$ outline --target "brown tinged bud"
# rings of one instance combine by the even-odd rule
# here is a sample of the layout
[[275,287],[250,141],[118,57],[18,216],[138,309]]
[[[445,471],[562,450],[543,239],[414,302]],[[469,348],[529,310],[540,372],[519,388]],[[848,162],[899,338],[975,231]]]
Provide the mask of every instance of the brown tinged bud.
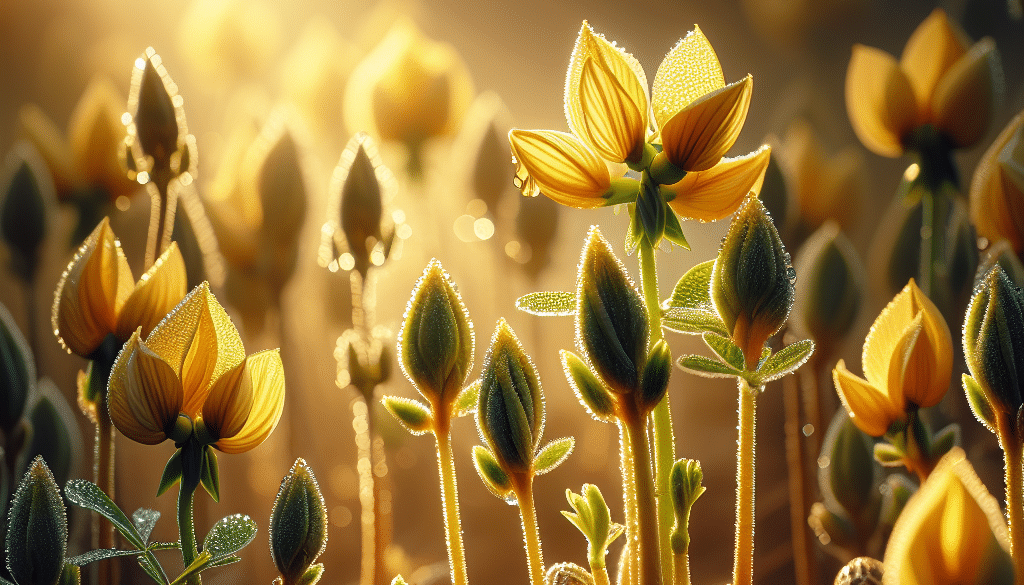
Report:
[[143,170],[155,171],[169,169],[171,165],[171,158],[179,149],[179,139],[188,134],[182,106],[182,100],[159,55],[151,46],[135,61],[128,103],[128,109],[132,116],[129,134],[134,136],[138,149],[135,153],[136,164]]
[[283,579],[284,585],[312,585],[318,581],[323,569],[321,565],[312,565],[323,552],[327,542],[327,515],[324,500],[313,472],[300,457],[283,480],[273,507],[269,525],[271,553],[274,562]]

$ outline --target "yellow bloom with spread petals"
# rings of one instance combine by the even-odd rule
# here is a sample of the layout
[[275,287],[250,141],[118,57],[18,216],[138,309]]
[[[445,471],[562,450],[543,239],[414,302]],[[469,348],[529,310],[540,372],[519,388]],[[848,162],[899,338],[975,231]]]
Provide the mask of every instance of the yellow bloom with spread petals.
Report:
[[959,447],[955,447],[944,456],[920,488],[905,505],[894,526],[885,552],[883,581],[884,585],[1005,584],[1014,583],[1014,570],[1010,554],[1008,530],[998,502],[988,491]]
[[[108,390],[109,414],[116,428],[130,439],[145,444],[157,444],[170,437],[181,443],[192,435],[201,444],[211,444],[225,453],[240,453],[256,447],[269,436],[279,422],[283,409],[285,382],[279,350],[268,350],[247,356],[238,333],[225,311],[210,291],[206,282],[191,291],[185,298],[144,340],[138,331],[132,334],[112,367]],[[179,415],[185,415],[191,423],[183,433]]]
[[844,360],[839,360],[833,372],[833,378],[838,394],[858,427],[870,436],[883,436],[893,422],[904,419],[907,408],[932,406],[940,401],[948,388],[952,371],[952,344],[950,331],[940,312],[911,279],[907,285],[882,311],[872,326],[865,340],[862,356],[865,379],[848,372]]
[[943,10],[937,8],[921,23],[908,40],[899,62],[887,52],[858,44],[854,45],[846,79],[846,101],[848,113],[855,132],[866,147],[881,156],[898,157],[911,145],[913,131],[924,125],[933,125],[954,148],[971,146],[983,137],[991,117],[998,75],[995,45],[991,38],[985,38],[970,47],[963,31],[950,21]]
[[1005,238],[1019,256],[1024,252],[1024,112],[1020,112],[1004,129],[985,153],[977,166],[971,185],[969,200],[971,220],[976,226],[979,234],[994,242]]
[[139,281],[135,282],[119,242],[110,227],[108,218],[104,218],[80,247],[60,279],[56,290],[51,319],[55,335],[68,351],[89,359],[110,333],[122,342],[127,340],[139,327],[147,335],[186,294],[186,274],[184,262],[176,243],[171,244]]

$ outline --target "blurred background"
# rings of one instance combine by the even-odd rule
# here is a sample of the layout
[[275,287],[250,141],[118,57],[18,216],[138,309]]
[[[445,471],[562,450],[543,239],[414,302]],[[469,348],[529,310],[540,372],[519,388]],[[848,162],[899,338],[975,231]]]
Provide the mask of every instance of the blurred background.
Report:
[[[221,455],[222,503],[197,496],[197,530],[201,535],[218,518],[238,511],[253,516],[262,530],[239,564],[206,573],[208,583],[268,582],[274,577],[264,531],[278,485],[296,457],[305,457],[318,477],[330,518],[325,583],[355,583],[359,575],[359,502],[353,408],[361,399],[351,387],[339,388],[335,340],[352,325],[349,274],[317,265],[321,226],[329,219],[332,173],[350,136],[364,129],[380,144],[380,160],[395,176],[384,202],[386,215],[405,227],[396,233],[403,242],[376,274],[376,323],[397,331],[412,287],[429,258],[437,256],[459,286],[476,329],[477,369],[499,316],[507,318],[538,366],[547,397],[547,438],[574,435],[577,449],[564,466],[537,480],[538,517],[546,562],[586,562],[585,541],[562,516],[565,488],[597,483],[621,522],[616,428],[588,419],[569,389],[558,361],[558,350],[574,348],[571,317],[534,317],[515,310],[515,298],[535,290],[572,290],[584,234],[595,223],[616,246],[623,241],[629,216],[611,209],[581,211],[561,208],[543,198],[524,200],[514,188],[505,134],[510,127],[566,129],[562,101],[566,66],[583,20],[634,55],[652,78],[664,54],[697,23],[714,46],[729,83],[752,73],[755,87],[746,125],[731,155],[745,154],[768,142],[792,189],[796,150],[812,136],[823,153],[845,153],[858,172],[833,209],[863,256],[908,161],[873,156],[856,141],[845,111],[844,82],[852,44],[863,43],[898,55],[911,31],[938,5],[975,40],[992,35],[1003,58],[1003,96],[986,140],[957,156],[966,182],[979,156],[1009,119],[1024,108],[1024,27],[1015,1],[759,0],[499,3],[444,0],[372,3],[306,0],[81,1],[5,0],[0,6],[0,144],[5,151],[22,138],[45,136],[74,148],[73,126],[98,79],[126,103],[133,64],[148,46],[156,49],[177,85],[199,154],[196,187],[225,257],[204,269],[242,334],[248,352],[281,346],[288,390],[283,421],[267,443],[243,455]],[[697,583],[727,582],[731,575],[735,460],[735,391],[730,383],[695,378],[676,371],[670,388],[678,455],[701,460],[708,490],[691,515],[691,566]],[[249,216],[231,208],[246,177],[247,149],[283,118],[294,141],[304,214],[293,272],[276,288],[251,269],[252,251],[224,243],[233,225],[244,232]],[[391,494],[393,567],[420,584],[448,578],[433,441],[400,430],[386,414],[376,418],[386,465],[373,469]],[[400,141],[402,115],[387,118],[398,130],[368,116],[358,87],[381,71],[379,45],[397,31],[450,46],[432,63],[451,70],[441,104],[443,118],[428,137]],[[65,354],[48,327],[52,292],[77,243],[96,224],[81,226],[72,208],[55,209],[33,285],[6,274],[0,281],[0,298],[30,339],[39,369],[74,405],[75,377],[85,360]],[[517,511],[492,497],[473,472],[470,448],[480,442],[471,419],[460,419],[453,430],[470,579],[482,583],[525,583],[527,572]],[[788,517],[781,388],[769,386],[759,403],[757,577],[763,583],[793,583]],[[119,440],[118,501],[128,512],[144,505],[164,512],[155,538],[174,541],[174,495],[153,498],[171,444],[149,447]],[[713,257],[727,224],[686,221],[682,226],[693,248],[659,254],[662,298],[689,267]],[[108,210],[135,274],[141,274],[149,198],[128,191]],[[836,354],[855,368],[864,334],[884,300],[864,309],[856,329]],[[397,371],[377,393],[412,397],[415,391]],[[701,352],[696,339],[669,333],[673,355]],[[775,207],[777,222],[796,226],[801,211],[791,203]],[[275,219],[269,215],[250,228],[256,247]],[[982,478],[995,494],[1002,482],[998,469]],[[88,440],[75,475],[88,478]],[[636,258],[622,258],[637,279]],[[432,96],[425,87],[412,91],[426,101]],[[83,436],[92,432],[79,416]]]

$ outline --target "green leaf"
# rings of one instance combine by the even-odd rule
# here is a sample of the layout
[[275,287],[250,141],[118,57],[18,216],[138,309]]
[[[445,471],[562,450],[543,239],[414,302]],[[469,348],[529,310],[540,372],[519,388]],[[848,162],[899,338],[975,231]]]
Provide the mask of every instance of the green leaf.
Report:
[[171,487],[180,481],[183,473],[181,458],[182,451],[180,448],[175,451],[166,464],[159,483],[157,495],[159,497]]
[[810,340],[800,340],[785,347],[770,357],[757,372],[762,376],[764,382],[772,381],[793,372],[806,362],[814,351],[814,343]]
[[474,463],[475,467],[483,482],[494,495],[506,500],[512,488],[510,479],[507,474],[503,471],[492,453],[485,447],[477,445],[473,449]]
[[670,307],[663,311],[662,326],[667,329],[680,333],[689,334],[700,334],[706,332],[712,332],[724,336],[730,335],[724,323],[714,310],[700,310]]
[[303,575],[298,580],[297,585],[316,585],[320,580],[324,571],[324,565],[318,562],[317,564],[311,565]]
[[899,467],[903,466],[904,452],[896,446],[889,443],[879,442],[874,445],[874,457],[882,466],[889,467]]
[[728,365],[700,355],[684,355],[677,361],[677,365],[685,371],[700,376],[713,378],[718,377],[737,377],[743,373]]
[[693,267],[680,278],[675,287],[672,295],[665,305],[666,308],[683,308],[695,310],[705,310],[715,311],[714,305],[710,295],[710,286],[711,276],[715,260],[709,260]]
[[707,346],[719,356],[726,364],[739,371],[743,371],[745,368],[744,356],[742,350],[737,346],[727,337],[711,332],[704,332],[702,337]]
[[251,542],[255,536],[257,531],[256,523],[247,515],[235,514],[221,519],[210,530],[204,540],[203,550],[210,553],[212,562],[222,559],[239,551]]
[[101,549],[95,549],[69,559],[65,562],[81,567],[97,561],[124,556],[139,556],[143,554],[140,550]]
[[570,316],[576,313],[576,293],[567,291],[542,291],[527,294],[517,299],[516,308],[527,313],[540,316]]
[[215,502],[219,502],[219,471],[217,459],[214,449],[207,445],[204,450],[200,480],[204,488]]
[[585,408],[593,417],[606,422],[610,422],[615,412],[615,404],[610,392],[590,369],[582,359],[572,352],[565,350],[560,350],[560,356],[564,371],[575,394]]
[[65,496],[71,503],[96,512],[109,520],[118,531],[132,545],[141,550],[145,548],[144,540],[130,520],[98,486],[90,481],[78,479],[73,479],[68,481],[65,487]]
[[155,557],[150,558],[146,556],[138,556],[138,562],[141,568],[155,581],[162,584],[167,582],[166,576],[161,571],[155,563]]
[[955,446],[960,445],[960,427],[957,423],[952,423],[936,432],[932,438],[930,447],[931,451],[930,455],[933,460],[938,460],[945,454]]
[[673,243],[687,250],[691,250],[683,232],[679,221],[674,212],[670,210],[668,214],[667,213],[664,237]]
[[476,412],[481,383],[478,379],[477,381],[464,388],[459,394],[455,402],[453,413],[454,417],[462,417]]
[[964,390],[973,413],[978,420],[991,432],[995,432],[995,427],[994,423],[995,419],[993,410],[981,387],[973,377],[967,374],[962,374],[962,381]]
[[432,427],[432,416],[427,406],[414,399],[392,396],[385,396],[382,401],[386,409],[412,434],[419,435],[428,432]]
[[147,542],[156,523],[161,516],[160,512],[154,510],[143,508],[139,508],[132,514],[132,519],[136,529],[144,542]]
[[242,559],[238,556],[234,555],[230,555],[213,561],[206,565],[205,569],[214,568],[233,564],[238,562]]
[[560,465],[571,453],[574,447],[574,440],[571,436],[551,441],[541,449],[534,458],[534,470],[535,475],[541,475],[554,469]]

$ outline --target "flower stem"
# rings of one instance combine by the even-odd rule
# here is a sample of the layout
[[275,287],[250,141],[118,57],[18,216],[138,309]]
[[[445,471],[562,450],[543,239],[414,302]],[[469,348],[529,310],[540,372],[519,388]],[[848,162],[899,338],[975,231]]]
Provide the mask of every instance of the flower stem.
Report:
[[737,461],[737,480],[736,523],[733,585],[752,585],[753,579],[755,465],[755,411],[758,388],[752,388],[744,378],[738,378],[739,398],[738,421],[739,425]]
[[154,169],[153,182],[147,187],[151,197],[151,210],[145,260],[145,270],[149,269],[160,255],[170,244],[177,202],[177,193],[168,187],[171,179],[169,168],[160,173],[158,169]]
[[636,585],[638,581],[638,572],[636,568],[635,561],[639,556],[638,524],[637,515],[636,489],[633,470],[634,466],[632,454],[633,449],[631,440],[624,421],[619,420],[618,424],[620,439],[620,469],[623,485],[626,548],[628,552],[620,556],[620,565],[627,565],[618,567],[620,579],[617,585]]
[[[801,412],[800,382],[808,376],[788,376],[783,379],[785,422],[784,426],[786,445],[790,516],[796,585],[811,585],[814,569],[813,560],[813,551],[807,528],[809,491],[806,484],[807,469],[805,469],[806,445],[801,432],[801,422],[805,419]],[[817,392],[817,387],[804,389]]]
[[[624,422],[631,449],[632,473],[635,490],[638,551],[633,557],[635,573],[639,576],[638,585],[654,585],[662,583],[663,578],[660,547],[659,528],[649,442],[647,437],[646,418],[636,413],[627,413]],[[673,561],[669,551],[669,563]]]
[[[189,567],[198,555],[196,539],[194,529],[194,495],[199,483],[203,454],[202,450],[189,441],[182,448],[182,460],[183,472],[179,492],[177,506],[177,516],[183,568]],[[199,574],[195,574],[187,579],[187,585],[201,585],[201,578]]]
[[353,404],[355,439],[357,450],[357,467],[359,482],[359,498],[361,506],[360,524],[361,536],[361,554],[360,585],[371,585],[375,582],[377,529],[376,524],[376,509],[372,454],[372,434],[369,410],[369,405],[361,399]]
[[458,504],[458,498],[454,462],[451,449],[449,428],[446,423],[442,428],[435,429],[434,433],[437,446],[439,472],[441,480],[444,519],[446,531],[446,537],[452,581],[453,585],[468,585],[459,511]]
[[536,517],[532,485],[532,475],[525,478],[523,485],[514,491],[520,512],[524,537],[524,541],[531,581],[531,585],[545,585],[543,558]]
[[[670,496],[670,473],[675,460],[675,444],[670,411],[669,397],[666,391],[664,398],[656,405],[651,414],[654,432],[655,490],[657,497],[657,512],[659,543],[661,554],[660,560],[666,585],[673,582],[672,572],[674,565],[670,543],[674,513],[673,506]],[[655,255],[655,251],[646,238],[641,238],[639,248],[642,288],[650,325],[650,346],[662,339],[663,335],[661,323],[662,319]]]
[[1019,578],[1024,575],[1024,446],[1012,429],[1014,425],[1012,416],[1008,416],[1005,423],[997,426],[1000,444],[1004,453],[1005,491],[1007,513],[1009,521],[1009,530],[1011,553],[1015,569],[1015,573]]
[[688,549],[688,545],[680,552],[674,554],[674,585],[691,585],[690,574]]

